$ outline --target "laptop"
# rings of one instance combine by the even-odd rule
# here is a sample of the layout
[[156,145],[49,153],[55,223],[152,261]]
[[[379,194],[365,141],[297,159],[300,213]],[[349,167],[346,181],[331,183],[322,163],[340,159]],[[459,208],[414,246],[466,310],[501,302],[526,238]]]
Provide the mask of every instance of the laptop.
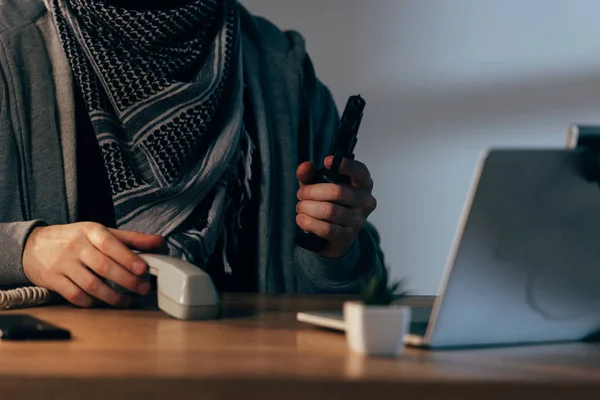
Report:
[[[444,276],[432,308],[415,308],[410,331],[405,339],[406,345],[433,349],[578,341],[597,338],[600,331],[600,185],[586,178],[583,170],[588,166],[590,152],[575,149],[492,149],[483,154],[478,164],[447,261]],[[303,312],[296,314],[299,321],[341,331],[345,330],[342,310],[334,312]]]
[[600,150],[600,125],[570,125],[567,132],[567,137],[565,146],[569,149],[580,148],[585,148],[595,150]]

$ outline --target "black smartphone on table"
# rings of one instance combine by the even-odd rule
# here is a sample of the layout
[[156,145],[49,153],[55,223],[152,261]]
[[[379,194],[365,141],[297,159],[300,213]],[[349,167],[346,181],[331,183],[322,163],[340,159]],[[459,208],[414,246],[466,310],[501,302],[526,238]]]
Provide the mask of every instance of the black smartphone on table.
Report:
[[23,314],[10,314],[0,315],[0,340],[71,340],[71,335],[70,331],[45,321],[29,315]]

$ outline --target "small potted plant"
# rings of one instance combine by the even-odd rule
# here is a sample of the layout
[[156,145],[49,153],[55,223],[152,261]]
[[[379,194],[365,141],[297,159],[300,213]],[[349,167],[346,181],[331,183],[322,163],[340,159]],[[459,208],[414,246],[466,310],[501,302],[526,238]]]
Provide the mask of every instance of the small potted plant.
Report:
[[411,318],[411,307],[400,304],[401,300],[409,294],[403,289],[404,281],[400,280],[388,284],[388,273],[378,275],[374,275],[367,281],[362,291],[362,301],[349,301],[344,303],[344,315],[347,344],[353,352],[363,355],[372,356],[397,357],[403,353],[405,345],[404,338],[410,326]]

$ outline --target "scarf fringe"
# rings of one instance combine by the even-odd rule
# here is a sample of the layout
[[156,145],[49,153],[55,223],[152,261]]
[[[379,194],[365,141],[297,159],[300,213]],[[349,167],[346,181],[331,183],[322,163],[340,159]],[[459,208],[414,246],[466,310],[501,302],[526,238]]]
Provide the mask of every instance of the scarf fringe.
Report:
[[239,162],[239,167],[241,167],[242,175],[236,174],[235,180],[239,188],[243,188],[240,201],[237,205],[230,196],[228,199],[228,207],[234,207],[233,216],[234,225],[231,230],[227,228],[227,224],[223,224],[222,232],[223,240],[222,256],[224,269],[227,274],[232,274],[233,272],[228,256],[228,246],[230,241],[233,246],[233,250],[237,252],[239,248],[239,240],[237,233],[243,228],[242,219],[243,212],[249,202],[252,198],[251,184],[252,176],[253,155],[255,148],[253,141],[246,129],[243,129],[242,142],[243,151],[241,152]]

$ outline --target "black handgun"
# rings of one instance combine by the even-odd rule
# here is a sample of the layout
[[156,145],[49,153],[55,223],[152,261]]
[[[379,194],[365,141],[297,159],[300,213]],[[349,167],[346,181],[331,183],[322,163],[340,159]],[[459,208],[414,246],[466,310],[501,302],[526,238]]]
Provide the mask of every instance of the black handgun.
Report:
[[[344,175],[340,174],[339,169],[344,158],[355,159],[354,150],[358,141],[357,137],[366,104],[365,100],[359,95],[354,95],[349,98],[341,118],[337,134],[331,146],[329,154],[334,156],[332,164],[329,169],[323,167],[318,170],[314,180],[313,184],[322,183],[351,184],[350,178]],[[328,243],[327,240],[320,237],[310,232],[304,231],[297,226],[296,239],[296,244],[310,251],[319,253],[325,249]]]

